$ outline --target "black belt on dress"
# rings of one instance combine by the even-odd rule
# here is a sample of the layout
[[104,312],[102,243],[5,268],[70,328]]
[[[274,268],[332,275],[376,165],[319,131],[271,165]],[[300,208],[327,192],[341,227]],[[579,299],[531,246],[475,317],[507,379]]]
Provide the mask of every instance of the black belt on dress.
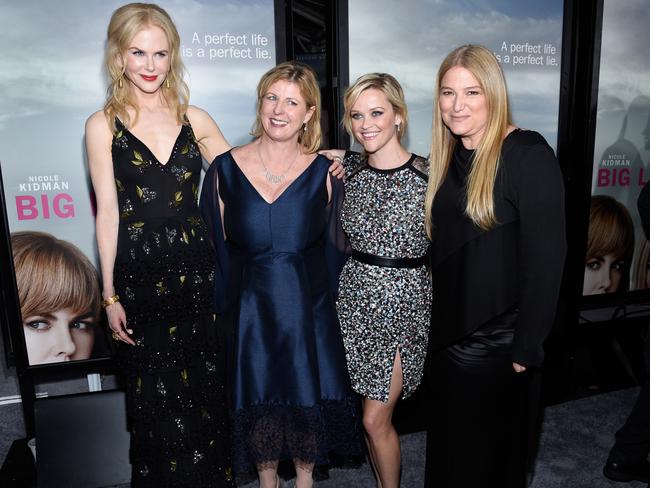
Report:
[[425,265],[426,261],[427,255],[416,258],[391,258],[374,255],[355,250],[352,250],[352,258],[363,263],[376,266],[398,268],[417,268]]

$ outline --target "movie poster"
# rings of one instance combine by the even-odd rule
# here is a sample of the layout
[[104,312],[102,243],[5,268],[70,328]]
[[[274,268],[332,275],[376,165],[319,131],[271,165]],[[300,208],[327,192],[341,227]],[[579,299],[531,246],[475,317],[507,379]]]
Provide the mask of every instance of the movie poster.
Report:
[[[103,58],[107,26],[112,12],[126,2],[111,0],[69,0],[62,2],[25,1],[4,3],[0,20],[0,63],[0,161],[23,318],[23,327],[30,365],[87,359],[107,354],[104,331],[98,328],[100,296],[92,188],[88,174],[84,138],[84,124],[89,115],[103,106],[107,87]],[[251,0],[244,2],[221,0],[161,0],[158,4],[169,12],[179,30],[192,103],[208,111],[232,145],[246,143],[255,117],[255,88],[261,74],[275,64],[274,0]]]
[[396,2],[389,0],[357,0],[349,2],[350,83],[363,74],[371,72],[386,72],[395,76],[403,87],[409,112],[409,124],[405,147],[425,157],[429,152],[434,84],[439,65],[451,50],[463,44],[482,44],[491,49],[501,62],[506,78],[514,121],[520,127],[539,131],[552,147],[556,147],[559,104],[563,4],[562,0],[550,0],[542,2],[522,2],[515,0],[478,0],[459,2],[452,0],[442,0],[434,2]]
[[642,228],[636,202],[640,192],[650,179],[650,66],[648,56],[650,12],[646,0],[632,0],[624,2],[605,0],[604,5],[600,63],[598,105],[594,151],[592,193],[583,286],[583,295],[592,295],[650,288],[650,276],[648,272],[650,246]]

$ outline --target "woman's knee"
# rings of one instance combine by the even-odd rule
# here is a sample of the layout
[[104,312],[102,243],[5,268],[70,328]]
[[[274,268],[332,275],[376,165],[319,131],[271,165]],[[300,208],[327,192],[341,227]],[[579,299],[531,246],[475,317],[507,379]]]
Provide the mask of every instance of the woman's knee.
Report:
[[389,411],[385,411],[375,408],[365,408],[363,415],[363,425],[365,430],[369,436],[380,436],[390,431],[392,427],[391,420],[391,416]]

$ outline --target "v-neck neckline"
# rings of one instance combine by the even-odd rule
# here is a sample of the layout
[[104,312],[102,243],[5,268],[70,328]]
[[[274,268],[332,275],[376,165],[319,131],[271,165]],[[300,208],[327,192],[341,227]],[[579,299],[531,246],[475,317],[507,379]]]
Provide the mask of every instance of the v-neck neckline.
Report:
[[318,154],[297,177],[287,185],[284,189],[273,201],[269,202],[261,193],[255,186],[241,168],[234,157],[231,150],[229,153],[230,158],[237,170],[259,198],[268,205],[271,206],[273,205],[285,195],[294,185],[299,180],[314,166],[314,161],[318,158]]
[[124,131],[125,130],[136,140],[143,146],[152,157],[160,166],[165,167],[170,163],[172,158],[176,151],[182,134],[186,125],[181,125],[179,132],[175,140],[170,154],[166,163],[162,163],[149,147],[148,145],[143,142],[140,138],[131,131],[120,121]]

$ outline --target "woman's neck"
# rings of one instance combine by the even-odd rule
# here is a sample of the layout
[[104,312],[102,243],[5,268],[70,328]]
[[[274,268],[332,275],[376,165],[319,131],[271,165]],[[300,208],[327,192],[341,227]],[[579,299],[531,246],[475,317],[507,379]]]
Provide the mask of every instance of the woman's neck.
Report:
[[293,139],[285,141],[280,141],[272,140],[263,133],[254,144],[258,144],[258,149],[260,153],[268,157],[273,161],[279,160],[282,161],[292,157],[295,157],[297,153],[302,153],[302,146],[298,143],[297,139]]
[[155,92],[150,94],[139,91],[134,91],[134,101],[139,111],[146,111],[155,112],[168,108],[167,102],[163,96],[161,90]]
[[392,169],[400,166],[408,160],[411,154],[395,139],[393,143],[387,144],[375,152],[368,154],[368,164],[374,168],[379,169]]

